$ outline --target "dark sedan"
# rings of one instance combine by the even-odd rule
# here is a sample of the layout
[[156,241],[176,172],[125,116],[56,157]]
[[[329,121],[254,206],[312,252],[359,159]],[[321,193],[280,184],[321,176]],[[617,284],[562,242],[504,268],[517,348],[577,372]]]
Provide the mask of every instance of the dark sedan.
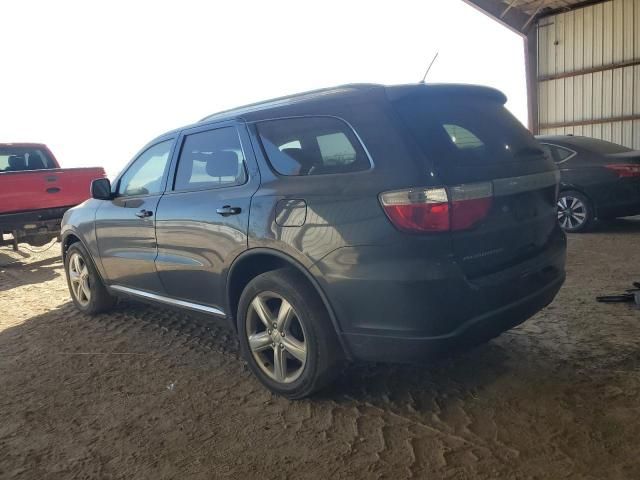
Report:
[[568,232],[580,232],[588,229],[595,219],[608,219],[636,215],[640,214],[640,151],[602,140],[579,136],[565,135],[563,136],[538,136],[538,140],[545,146],[561,171],[561,184],[558,202],[558,219],[563,229]]

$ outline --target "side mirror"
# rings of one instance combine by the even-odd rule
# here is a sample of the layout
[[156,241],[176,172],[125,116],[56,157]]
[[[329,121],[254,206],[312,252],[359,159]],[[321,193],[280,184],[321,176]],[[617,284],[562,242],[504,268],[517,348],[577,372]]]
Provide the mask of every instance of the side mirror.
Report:
[[111,200],[113,197],[111,190],[111,185],[109,179],[105,178],[100,178],[92,181],[91,186],[91,197],[95,199],[102,200]]

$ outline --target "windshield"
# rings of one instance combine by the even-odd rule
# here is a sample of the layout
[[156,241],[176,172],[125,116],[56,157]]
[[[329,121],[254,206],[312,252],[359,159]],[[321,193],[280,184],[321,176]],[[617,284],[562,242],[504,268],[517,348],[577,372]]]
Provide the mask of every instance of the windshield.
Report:
[[14,146],[0,146],[0,173],[3,172],[38,170],[55,168],[53,161],[47,151],[36,147]]

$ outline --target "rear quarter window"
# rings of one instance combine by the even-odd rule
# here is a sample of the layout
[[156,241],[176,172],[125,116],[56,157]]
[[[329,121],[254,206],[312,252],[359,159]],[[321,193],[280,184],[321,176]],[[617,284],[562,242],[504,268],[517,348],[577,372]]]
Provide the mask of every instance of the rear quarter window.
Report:
[[369,159],[363,147],[353,131],[344,121],[331,117],[301,117],[280,119],[258,122],[256,126],[265,153],[271,165],[278,174],[288,176],[299,176],[344,173],[363,171],[372,168]]
[[543,143],[541,144],[543,148],[553,160],[557,164],[563,163],[571,158],[577,154],[569,149],[555,145]]

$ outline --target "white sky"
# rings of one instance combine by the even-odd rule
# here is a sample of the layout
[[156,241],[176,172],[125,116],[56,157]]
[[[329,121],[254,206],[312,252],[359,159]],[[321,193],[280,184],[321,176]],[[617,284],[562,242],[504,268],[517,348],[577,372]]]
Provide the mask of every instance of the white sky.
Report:
[[373,1],[220,1],[172,0],[139,1],[1,0],[0,5],[0,142],[29,141],[47,143],[63,166],[103,166],[112,177],[145,143],[163,132],[196,121],[210,113],[255,101],[312,89],[353,82],[412,83],[419,81],[436,50],[440,53],[427,81],[486,84],[501,89],[509,98],[508,107],[525,125],[527,116],[523,42],[519,37],[459,0]]

